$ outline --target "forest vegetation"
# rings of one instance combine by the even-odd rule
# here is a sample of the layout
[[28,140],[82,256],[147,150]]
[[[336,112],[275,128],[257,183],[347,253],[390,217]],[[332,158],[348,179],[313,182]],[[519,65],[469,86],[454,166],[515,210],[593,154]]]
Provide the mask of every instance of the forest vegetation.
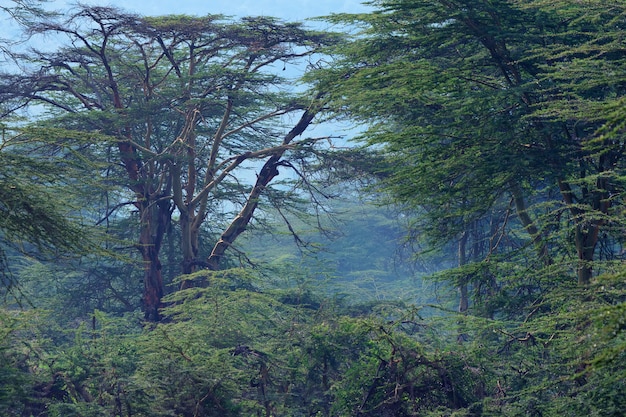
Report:
[[321,16],[305,24],[256,15],[237,19],[219,15],[141,16],[112,7],[78,5],[55,12],[38,0],[12,0],[0,6],[0,14],[20,28],[15,37],[0,39],[0,415],[8,417],[208,417],[623,416],[626,404],[626,0],[371,0],[371,13]]

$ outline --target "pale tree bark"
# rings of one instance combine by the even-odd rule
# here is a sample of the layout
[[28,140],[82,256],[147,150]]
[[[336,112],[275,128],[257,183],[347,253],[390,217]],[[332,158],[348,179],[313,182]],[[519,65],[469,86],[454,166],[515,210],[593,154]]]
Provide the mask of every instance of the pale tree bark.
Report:
[[272,155],[265,163],[259,172],[256,182],[251,191],[244,206],[236,217],[220,237],[207,260],[208,268],[214,270],[218,269],[221,260],[225,252],[238,236],[245,231],[258,206],[260,196],[269,184],[279,173],[277,168],[283,155],[295,138],[303,133],[312,122],[319,108],[319,104],[317,101],[322,97],[319,94],[314,102],[302,115],[299,121],[289,133],[284,137],[282,146],[275,151]]

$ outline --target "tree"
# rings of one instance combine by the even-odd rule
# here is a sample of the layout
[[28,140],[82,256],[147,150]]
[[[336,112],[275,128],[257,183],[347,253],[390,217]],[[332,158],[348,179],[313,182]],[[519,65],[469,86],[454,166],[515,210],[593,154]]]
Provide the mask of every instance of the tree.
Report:
[[622,202],[624,158],[622,113],[619,105],[624,99],[625,80],[614,72],[623,66],[625,56],[621,43],[621,27],[626,16],[626,4],[606,4],[594,1],[583,7],[572,7],[564,2],[551,3],[537,2],[535,7],[547,14],[552,14],[559,25],[546,36],[551,41],[532,51],[539,57],[536,76],[540,86],[537,92],[540,98],[535,105],[534,115],[537,119],[558,129],[560,144],[554,144],[554,138],[546,136],[544,141],[547,150],[561,152],[560,162],[570,168],[554,178],[574,224],[574,242],[578,257],[578,283],[584,285],[589,284],[603,234],[612,234],[615,226],[622,223],[621,207]]
[[416,215],[416,229],[439,245],[458,242],[461,267],[440,273],[437,277],[460,286],[466,283],[474,301],[464,315],[453,316],[460,325],[449,333],[465,335],[456,349],[476,365],[475,373],[485,378],[488,395],[475,405],[476,415],[620,415],[623,385],[613,383],[623,377],[623,327],[616,322],[623,319],[623,291],[617,283],[622,263],[624,164],[623,98],[623,44],[624,4],[596,2],[439,1],[385,0],[373,2],[380,9],[368,15],[329,17],[330,21],[358,29],[351,43],[337,47],[337,61],[313,76],[330,92],[330,105],[340,115],[374,123],[360,138],[389,156],[381,187]]
[[[437,240],[459,240],[469,226],[488,215],[496,205],[509,199],[517,214],[516,224],[507,219],[506,230],[524,229],[540,266],[551,266],[562,248],[576,257],[577,281],[584,286],[590,282],[602,235],[616,243],[622,239],[613,227],[622,222],[618,207],[621,203],[623,159],[622,127],[615,112],[624,94],[620,78],[610,81],[599,67],[616,74],[623,58],[619,32],[624,10],[622,6],[592,2],[592,7],[538,2],[522,5],[512,1],[434,1],[382,0],[373,3],[381,9],[368,15],[330,17],[329,21],[354,25],[361,28],[350,44],[335,49],[340,58],[329,69],[318,72],[318,80],[331,92],[334,107],[359,120],[375,122],[362,138],[372,145],[383,145],[392,163],[384,186],[403,204],[416,208],[425,216],[426,231]],[[571,245],[554,244],[555,234],[571,230]]]
[[[218,270],[226,252],[251,221],[264,193],[282,165],[287,169],[294,166],[284,157],[293,150],[304,151],[314,146],[319,139],[297,139],[312,122],[321,105],[321,94],[309,96],[289,92],[289,80],[278,75],[280,65],[284,68],[311,56],[322,45],[333,41],[334,37],[303,29],[299,24],[283,23],[271,18],[246,18],[233,23],[213,14],[205,17],[175,16],[143,18],[106,7],[80,7],[65,20],[45,19],[30,28],[32,34],[61,34],[67,36],[69,44],[54,51],[36,51],[31,74],[7,76],[2,92],[6,100],[20,98],[29,104],[39,103],[51,111],[39,124],[44,130],[53,125],[69,130],[104,133],[114,140],[91,144],[91,155],[105,161],[112,145],[116,147],[123,174],[114,166],[107,167],[107,172],[116,172],[110,178],[130,191],[140,227],[137,245],[144,268],[144,309],[148,320],[158,320],[164,288],[160,255],[164,236],[176,216],[180,227],[181,273],[188,274],[200,267]],[[227,201],[239,211],[227,225],[210,224],[213,231],[223,228],[205,260],[200,259],[200,234],[220,201]],[[118,200],[106,212],[110,216],[126,203]],[[246,169],[254,169],[256,178],[250,182]],[[63,141],[62,131],[56,140]]]

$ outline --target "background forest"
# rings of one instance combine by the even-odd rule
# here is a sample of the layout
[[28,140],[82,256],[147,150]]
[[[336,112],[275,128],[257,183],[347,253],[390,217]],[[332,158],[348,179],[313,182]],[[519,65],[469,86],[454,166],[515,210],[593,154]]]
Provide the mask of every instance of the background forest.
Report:
[[623,416],[626,409],[626,204],[626,2],[598,0],[372,0],[372,13],[333,15],[317,19],[333,31],[267,17],[228,18],[224,16],[141,16],[111,7],[78,5],[68,11],[52,12],[36,0],[13,0],[0,6],[0,12],[22,29],[18,37],[1,39],[0,112],[0,415],[9,417],[398,416]]

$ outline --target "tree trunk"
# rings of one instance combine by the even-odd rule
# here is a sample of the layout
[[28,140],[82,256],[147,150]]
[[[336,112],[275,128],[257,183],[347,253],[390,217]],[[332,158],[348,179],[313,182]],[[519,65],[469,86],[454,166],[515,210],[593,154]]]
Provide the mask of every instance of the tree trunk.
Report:
[[141,251],[144,264],[144,280],[143,302],[144,316],[147,321],[156,322],[160,320],[160,314],[159,310],[163,307],[162,298],[164,294],[163,289],[163,283],[161,271],[162,267],[156,250],[153,244],[148,243]]
[[[468,238],[468,231],[464,231],[461,237],[458,244],[458,262],[459,268],[467,264],[466,245]],[[459,312],[463,313],[467,311],[469,305],[468,288],[467,282],[466,280],[460,283],[459,290],[460,294],[460,298],[458,310]]]
[[608,214],[609,206],[608,197],[605,192],[607,185],[605,180],[599,177],[597,185],[597,190],[593,192],[594,195],[591,204],[591,210],[587,212],[574,205],[573,192],[569,184],[564,181],[559,181],[559,185],[564,201],[568,204],[575,223],[575,234],[574,239],[578,257],[577,276],[578,280],[578,284],[584,286],[589,284],[593,275],[593,270],[592,265],[594,260],[595,250],[598,242],[602,220],[593,220],[584,218],[592,212],[596,211],[604,214]]
[[518,217],[524,228],[531,237],[539,258],[545,265],[551,265],[552,262],[547,245],[541,233],[538,229],[535,223],[531,218],[527,210],[522,190],[519,184],[515,182],[511,182],[511,192]]
[[223,232],[207,260],[207,267],[211,270],[217,270],[226,251],[241,233],[245,231],[248,225],[251,220],[258,205],[259,199],[262,193],[271,180],[279,174],[276,165],[279,161],[282,154],[274,155],[266,162],[258,175],[257,180],[248,197],[244,206],[226,230]]
[[192,221],[189,217],[189,213],[181,213],[180,219],[181,231],[181,240],[182,264],[182,274],[189,274],[194,273],[196,264],[198,251],[198,231],[193,230],[192,225]]
[[[261,195],[269,184],[279,173],[277,168],[283,155],[287,148],[285,147],[275,152],[264,164],[257,176],[256,182],[247,198],[246,202],[240,211],[220,237],[206,261],[205,267],[211,270],[218,270],[226,250],[232,245],[239,235],[245,231],[255,212]],[[318,100],[322,98],[322,94],[318,94],[313,103],[302,115],[296,125],[287,133],[283,139],[282,145],[289,145],[295,138],[303,133],[312,122],[318,110]],[[184,280],[182,288],[185,288],[189,284]],[[197,242],[198,234],[196,229],[195,238]]]
[[577,270],[578,284],[585,286],[589,284],[593,275],[592,264],[594,259],[595,249],[598,243],[599,229],[599,225],[594,223],[589,225],[581,224],[576,224],[575,237],[575,243],[578,255],[578,265]]
[[162,273],[162,266],[159,256],[161,245],[166,231],[169,226],[171,215],[170,204],[168,200],[151,203],[146,202],[140,203],[141,227],[139,242],[139,249],[142,257],[144,272],[144,281],[143,302],[144,316],[147,321],[156,322],[161,318],[159,310],[163,307],[162,298],[164,294],[164,289]]

